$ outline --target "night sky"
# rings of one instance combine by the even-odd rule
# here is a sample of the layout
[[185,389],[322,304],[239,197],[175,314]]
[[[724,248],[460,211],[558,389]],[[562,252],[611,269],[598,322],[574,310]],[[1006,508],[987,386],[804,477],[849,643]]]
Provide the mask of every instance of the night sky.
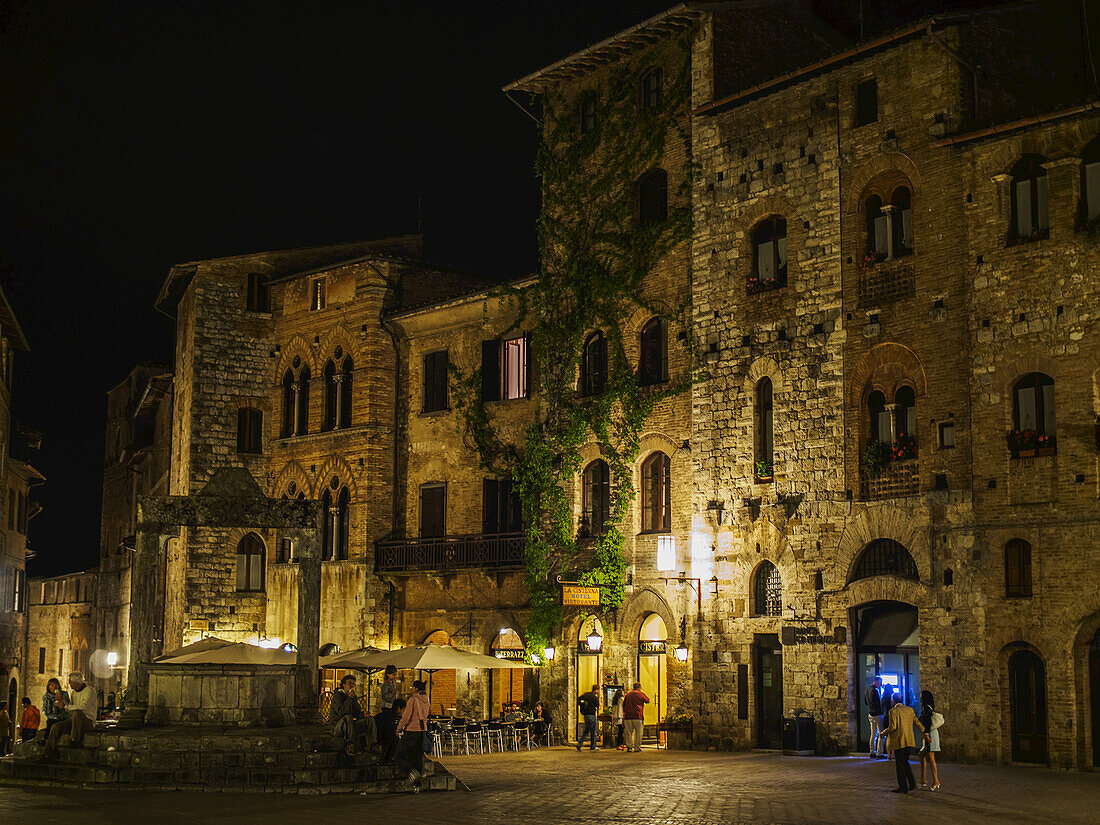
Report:
[[[152,302],[171,264],[182,261],[415,232],[420,212],[429,258],[501,278],[529,272],[534,263],[537,190],[532,170],[536,136],[534,124],[499,92],[502,85],[674,5],[670,0],[542,0],[410,0],[345,3],[223,2],[0,2],[0,278],[33,350],[17,356],[14,384],[15,418],[44,434],[43,448],[30,459],[49,481],[34,493],[45,509],[31,522],[32,576],[92,567],[98,556],[106,392],[141,361],[172,361],[173,322],[153,311]],[[852,26],[846,0],[823,0],[818,6],[846,9],[840,28]],[[930,5],[895,1],[894,8]]]

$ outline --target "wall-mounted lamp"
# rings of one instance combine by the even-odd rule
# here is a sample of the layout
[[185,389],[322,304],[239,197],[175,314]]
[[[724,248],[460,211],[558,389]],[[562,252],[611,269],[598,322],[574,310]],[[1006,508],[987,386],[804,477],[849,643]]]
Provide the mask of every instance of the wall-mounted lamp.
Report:
[[555,660],[556,650],[554,646],[548,646],[543,649],[543,655],[547,662],[551,662]]
[[718,596],[719,588],[719,581],[717,576],[713,575],[709,581],[712,588],[713,595],[716,597]]
[[675,569],[676,564],[675,541],[675,537],[671,535],[659,535],[657,539],[657,567],[659,571],[671,571]]
[[109,667],[113,668],[117,666],[119,657],[117,652],[113,651],[109,651],[106,656],[106,662]]
[[681,643],[675,648],[674,653],[676,659],[681,662],[687,662],[689,651],[683,640]]
[[587,636],[586,640],[589,650],[593,652],[599,652],[602,647],[602,636],[595,627]]
[[531,654],[530,658],[532,663],[537,666],[541,664],[541,657],[537,654]]

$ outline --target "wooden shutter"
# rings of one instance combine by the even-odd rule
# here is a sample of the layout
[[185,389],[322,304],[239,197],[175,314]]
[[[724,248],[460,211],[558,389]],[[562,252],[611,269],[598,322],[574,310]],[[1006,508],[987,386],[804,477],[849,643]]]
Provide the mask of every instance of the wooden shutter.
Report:
[[530,398],[535,386],[535,359],[531,348],[532,340],[532,333],[527,333],[524,337],[524,352],[523,398]]
[[482,386],[483,400],[487,402],[492,401],[499,401],[501,389],[500,384],[501,379],[500,358],[500,343],[497,339],[482,341]]
[[421,488],[421,512],[420,535],[423,538],[441,537],[445,535],[445,518],[446,488],[442,485],[429,485]]
[[483,524],[482,531],[484,535],[493,535],[499,532],[500,517],[499,510],[499,480],[486,478],[483,482]]

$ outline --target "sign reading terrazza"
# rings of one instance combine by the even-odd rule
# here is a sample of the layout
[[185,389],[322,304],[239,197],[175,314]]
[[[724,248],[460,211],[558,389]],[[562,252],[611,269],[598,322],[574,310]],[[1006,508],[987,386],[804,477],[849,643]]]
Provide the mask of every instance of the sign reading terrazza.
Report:
[[523,661],[525,657],[525,651],[520,649],[498,649],[493,651],[495,658],[516,661]]
[[598,587],[592,587],[573,585],[563,585],[562,598],[562,605],[568,607],[592,607],[600,605],[600,591]]

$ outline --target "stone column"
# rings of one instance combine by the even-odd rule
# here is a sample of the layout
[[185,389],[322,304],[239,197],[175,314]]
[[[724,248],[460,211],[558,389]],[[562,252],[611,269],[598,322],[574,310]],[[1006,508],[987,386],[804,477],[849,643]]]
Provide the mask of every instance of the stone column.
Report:
[[166,538],[178,535],[178,528],[155,523],[147,523],[139,521],[131,573],[130,648],[125,706],[119,721],[119,727],[134,728],[143,726],[148,702],[148,667],[153,658],[156,598],[156,581],[158,565]]
[[[295,531],[295,538],[298,549],[297,564],[298,571],[297,652],[298,672],[295,679],[296,691],[296,718],[299,723],[313,723],[319,721],[317,706],[319,690],[318,676],[319,658],[321,578],[321,530],[315,529]],[[323,516],[318,511],[318,523]]]

